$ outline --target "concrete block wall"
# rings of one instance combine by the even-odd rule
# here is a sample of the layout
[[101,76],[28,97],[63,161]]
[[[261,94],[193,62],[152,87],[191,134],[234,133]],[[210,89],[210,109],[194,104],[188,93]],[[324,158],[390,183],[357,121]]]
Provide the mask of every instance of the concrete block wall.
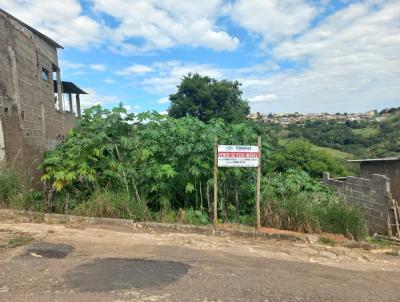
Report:
[[377,174],[372,175],[372,179],[361,178],[357,177],[348,177],[344,179],[335,179],[331,178],[329,173],[325,172],[323,178],[323,183],[331,187],[337,194],[351,205],[358,207],[362,210],[368,231],[371,233],[387,234],[391,235],[389,209],[391,202],[391,196],[389,179],[386,176]]

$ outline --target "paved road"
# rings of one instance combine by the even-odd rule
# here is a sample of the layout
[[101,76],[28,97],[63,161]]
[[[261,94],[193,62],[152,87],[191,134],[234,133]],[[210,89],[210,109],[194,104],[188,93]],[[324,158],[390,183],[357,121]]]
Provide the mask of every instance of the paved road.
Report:
[[[22,247],[3,250],[0,254],[0,301],[202,301],[400,301],[400,257],[372,253],[365,251],[305,244],[268,241],[259,241],[185,234],[150,231],[37,224],[0,223],[0,236],[13,236],[27,231],[35,238],[34,242]],[[56,252],[60,249],[67,251],[67,255]],[[65,257],[52,258],[56,255]]]

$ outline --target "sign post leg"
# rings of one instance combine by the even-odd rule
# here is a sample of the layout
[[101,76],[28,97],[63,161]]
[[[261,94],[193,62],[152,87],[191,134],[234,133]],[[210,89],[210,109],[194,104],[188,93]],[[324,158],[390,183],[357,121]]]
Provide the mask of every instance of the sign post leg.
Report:
[[213,223],[215,229],[217,225],[217,211],[218,191],[218,142],[217,138],[215,138],[214,145],[214,202],[213,207],[214,205],[213,212]]
[[261,168],[261,136],[258,136],[258,164],[257,171],[256,190],[256,229],[260,229],[261,226],[260,221],[260,188]]

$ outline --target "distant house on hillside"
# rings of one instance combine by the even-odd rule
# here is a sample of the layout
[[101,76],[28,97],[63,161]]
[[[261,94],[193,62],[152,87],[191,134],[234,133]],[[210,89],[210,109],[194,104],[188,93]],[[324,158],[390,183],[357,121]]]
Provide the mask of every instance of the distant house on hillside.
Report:
[[4,11],[0,9],[0,163],[2,167],[11,167],[17,170],[20,175],[26,176],[38,183],[40,174],[36,166],[41,162],[44,152],[53,148],[64,139],[68,130],[74,126],[75,119],[81,115],[80,102],[80,95],[86,93],[71,82],[62,82],[58,60],[57,50],[62,47],[58,43]]

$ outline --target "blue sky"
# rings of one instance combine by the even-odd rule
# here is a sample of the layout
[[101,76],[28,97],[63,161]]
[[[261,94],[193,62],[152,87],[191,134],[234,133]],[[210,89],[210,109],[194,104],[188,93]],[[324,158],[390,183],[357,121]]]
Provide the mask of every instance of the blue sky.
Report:
[[176,91],[176,86],[184,74],[196,72],[219,79],[237,80],[241,82],[244,97],[249,101],[253,112],[361,112],[373,109],[400,106],[400,0],[335,1],[277,0],[219,0],[197,1],[162,0],[72,0],[54,1],[0,0],[0,7],[47,35],[65,47],[58,52],[63,80],[72,81],[90,93],[82,99],[86,107],[97,103],[109,108],[121,102],[132,112],[155,110],[162,112],[168,109],[168,96]]

